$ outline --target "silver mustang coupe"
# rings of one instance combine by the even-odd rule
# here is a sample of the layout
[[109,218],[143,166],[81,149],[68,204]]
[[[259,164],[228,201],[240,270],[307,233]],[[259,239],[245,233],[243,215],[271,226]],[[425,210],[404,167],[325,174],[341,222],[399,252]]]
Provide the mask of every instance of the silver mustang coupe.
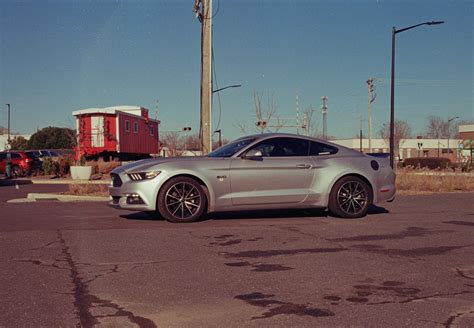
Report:
[[200,218],[204,213],[228,211],[293,208],[327,208],[332,215],[344,218],[355,218],[365,216],[371,204],[393,200],[395,193],[395,176],[387,158],[375,157],[324,141],[304,136],[288,134],[260,134],[240,138],[210,153],[204,157],[180,157],[143,160],[124,165],[111,171],[112,185],[108,188],[112,197],[111,206],[128,210],[147,211],[157,211],[167,220],[173,222],[191,222]]

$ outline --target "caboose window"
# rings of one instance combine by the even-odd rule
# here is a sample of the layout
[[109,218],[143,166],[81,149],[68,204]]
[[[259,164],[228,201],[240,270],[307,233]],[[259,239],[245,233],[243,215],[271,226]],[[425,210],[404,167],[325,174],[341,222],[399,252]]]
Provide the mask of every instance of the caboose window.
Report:
[[150,125],[150,135],[153,136],[154,136],[154,126],[152,125]]
[[138,133],[138,122],[134,122],[133,127],[133,131],[134,133]]
[[130,132],[130,122],[129,120],[125,120],[125,132]]

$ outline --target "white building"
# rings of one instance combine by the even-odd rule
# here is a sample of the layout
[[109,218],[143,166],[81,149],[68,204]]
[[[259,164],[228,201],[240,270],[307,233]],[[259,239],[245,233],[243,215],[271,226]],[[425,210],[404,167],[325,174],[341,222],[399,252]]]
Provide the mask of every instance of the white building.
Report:
[[[462,139],[431,139],[422,138],[418,139],[402,139],[400,142],[400,147],[399,154],[395,154],[396,159],[401,160],[412,157],[447,157],[454,161],[457,159],[458,149],[462,143]],[[353,149],[359,150],[362,148],[362,152],[369,153],[369,139],[362,139],[362,147],[361,146],[361,139],[351,139],[331,140],[331,142]],[[388,140],[380,139],[372,139],[372,153],[389,153],[389,144]]]
[[[7,150],[8,139],[8,135],[6,134],[0,134],[0,151],[3,151]],[[19,136],[23,137],[28,140],[31,138],[31,135],[26,135],[12,134],[11,133],[10,138],[12,141],[15,137],[19,137]]]

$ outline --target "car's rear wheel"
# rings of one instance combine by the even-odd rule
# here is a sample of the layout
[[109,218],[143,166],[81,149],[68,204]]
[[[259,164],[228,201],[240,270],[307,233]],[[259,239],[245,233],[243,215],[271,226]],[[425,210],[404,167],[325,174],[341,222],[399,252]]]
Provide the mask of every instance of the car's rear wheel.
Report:
[[158,210],[163,217],[170,222],[181,223],[193,222],[199,219],[204,212],[207,200],[203,189],[199,183],[193,179],[186,177],[178,177],[172,179],[164,184],[159,193],[158,198]]
[[338,217],[345,218],[358,218],[366,215],[372,202],[372,193],[371,189],[366,182],[359,178],[354,176],[346,176],[337,181],[331,190],[328,207],[331,214]]

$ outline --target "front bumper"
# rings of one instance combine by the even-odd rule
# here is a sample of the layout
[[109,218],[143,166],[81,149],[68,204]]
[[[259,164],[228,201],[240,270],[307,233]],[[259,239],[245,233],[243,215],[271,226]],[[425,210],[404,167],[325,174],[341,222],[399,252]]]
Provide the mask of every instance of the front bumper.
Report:
[[156,210],[156,199],[159,188],[162,182],[163,178],[159,176],[149,180],[132,181],[125,172],[118,174],[114,174],[113,179],[113,184],[109,186],[109,193],[113,200],[108,205],[113,208],[140,211],[152,211]]
[[130,196],[129,195],[125,195],[123,196],[112,196],[112,200],[107,204],[110,207],[117,209],[131,210],[144,211],[155,210],[149,208],[151,207],[147,205],[143,203],[144,204],[133,204],[129,203]]

